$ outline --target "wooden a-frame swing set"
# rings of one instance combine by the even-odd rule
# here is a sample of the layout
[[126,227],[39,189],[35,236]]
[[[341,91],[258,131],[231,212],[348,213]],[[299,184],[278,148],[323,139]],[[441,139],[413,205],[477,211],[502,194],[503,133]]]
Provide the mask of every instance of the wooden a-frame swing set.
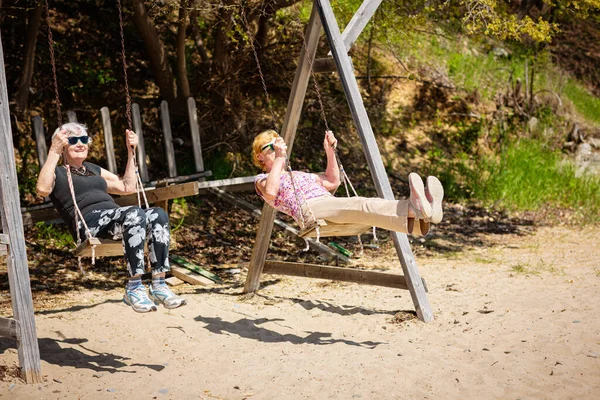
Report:
[[[19,362],[24,380],[29,383],[37,383],[42,381],[39,350],[36,331],[23,226],[21,215],[12,138],[4,62],[0,36],[0,190],[2,229],[0,236],[0,254],[6,253],[11,298],[14,318],[0,318],[0,336],[12,338],[17,340]],[[394,198],[352,68],[352,64],[347,52],[378,7],[382,0],[365,0],[347,27],[342,37],[332,9],[328,0],[315,0],[305,36],[305,47],[302,51],[292,88],[282,129],[283,136],[291,153],[314,57],[316,53],[321,27],[324,29],[366,156],[378,194],[383,198],[390,199]],[[434,319],[424,285],[405,234],[390,232],[405,276],[391,274],[317,265],[266,260],[267,252],[275,218],[275,210],[265,203],[259,225],[244,291],[253,292],[259,290],[261,273],[281,274],[347,281],[405,289],[409,290],[419,319],[428,322]],[[316,60],[315,65],[324,64]]]
[[[291,153],[321,31],[323,27],[338,72],[343,86],[353,119],[359,135],[378,195],[385,199],[395,199],[381,158],[373,132],[357,83],[348,51],[377,9],[383,0],[365,0],[360,7],[346,28],[342,37],[329,0],[314,0],[312,11],[304,36],[305,40],[292,86],[281,133]],[[346,281],[404,289],[409,290],[419,319],[425,322],[433,321],[433,315],[426,293],[426,287],[420,275],[406,234],[390,231],[403,271],[403,275],[302,263],[296,263],[270,260],[266,259],[275,218],[276,210],[265,203],[262,211],[254,248],[251,257],[244,292],[249,293],[259,290],[261,273],[267,273]],[[347,233],[347,227],[337,226],[339,234],[357,234],[358,232]]]

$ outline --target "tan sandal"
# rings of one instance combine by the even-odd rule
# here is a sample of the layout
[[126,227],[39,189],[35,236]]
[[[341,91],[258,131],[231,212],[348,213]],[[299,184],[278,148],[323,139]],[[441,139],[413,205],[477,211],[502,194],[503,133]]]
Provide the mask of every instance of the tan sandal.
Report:
[[437,224],[441,222],[443,217],[442,202],[444,195],[444,190],[442,185],[438,178],[431,176],[427,176],[427,187],[425,188],[427,199],[430,202],[432,210],[431,215],[431,223]]
[[420,176],[415,173],[409,173],[409,185],[410,191],[409,206],[415,214],[415,218],[428,222],[430,221],[432,212],[431,205],[427,199],[423,182]]

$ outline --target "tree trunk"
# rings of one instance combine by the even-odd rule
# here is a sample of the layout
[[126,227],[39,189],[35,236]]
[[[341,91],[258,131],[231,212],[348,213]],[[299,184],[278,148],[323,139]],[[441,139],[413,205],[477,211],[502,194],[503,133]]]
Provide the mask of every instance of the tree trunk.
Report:
[[212,53],[213,55],[211,71],[212,80],[218,84],[213,89],[211,95],[213,103],[219,110],[225,106],[227,97],[226,89],[222,84],[226,82],[225,78],[228,71],[229,41],[227,33],[231,25],[231,17],[232,13],[231,6],[234,0],[228,0],[221,7],[218,13],[217,20],[214,29],[214,45]]
[[176,47],[177,51],[177,71],[179,87],[179,94],[180,100],[185,100],[190,97],[190,91],[186,61],[187,61],[185,48],[186,40],[186,31],[187,23],[186,14],[187,0],[181,0],[179,12],[179,22]]
[[192,9],[190,13],[190,22],[191,34],[196,46],[198,52],[203,63],[208,63],[210,60],[198,27],[198,12],[195,6],[195,0],[190,0],[190,8]]
[[15,107],[17,113],[21,113],[25,111],[27,107],[28,97],[30,92],[31,80],[34,72],[35,54],[38,34],[41,22],[41,18],[44,8],[41,3],[39,3],[34,9],[29,12],[27,28],[24,47],[23,65],[20,79],[17,88],[15,99],[16,106]]
[[144,42],[157,84],[164,99],[171,104],[177,104],[176,86],[170,66],[168,62],[167,57],[163,43],[152,21],[148,15],[142,0],[133,0],[133,8],[134,6],[133,19],[134,23]]

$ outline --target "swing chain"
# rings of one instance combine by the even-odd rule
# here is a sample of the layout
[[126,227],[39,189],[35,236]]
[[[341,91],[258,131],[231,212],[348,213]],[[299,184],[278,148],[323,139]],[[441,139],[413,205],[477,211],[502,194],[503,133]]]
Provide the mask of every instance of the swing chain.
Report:
[[123,22],[121,1],[117,0],[117,4],[119,19],[120,32],[121,42],[122,58],[122,62],[124,74],[124,78],[126,101],[126,115],[129,129],[133,130],[132,126],[131,107],[131,99],[129,91],[126,56],[124,37],[124,31]]
[[57,116],[58,126],[62,126],[62,114],[58,88],[56,69],[55,55],[54,50],[54,44],[52,32],[49,20],[49,7],[48,0],[45,0],[46,19],[48,31],[47,37],[48,37],[49,50],[51,61],[52,70],[55,96],[55,101]]

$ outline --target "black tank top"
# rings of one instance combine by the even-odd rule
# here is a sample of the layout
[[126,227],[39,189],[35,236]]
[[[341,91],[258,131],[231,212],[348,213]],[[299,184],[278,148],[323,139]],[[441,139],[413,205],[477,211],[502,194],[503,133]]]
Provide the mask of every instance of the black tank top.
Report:
[[[95,210],[113,209],[120,207],[108,193],[107,182],[101,176],[101,168],[97,165],[87,162],[82,163],[89,172],[85,175],[71,173],[76,200],[78,206],[83,216]],[[75,210],[69,187],[66,168],[62,165],[55,168],[55,183],[54,188],[49,197],[62,218],[69,227],[72,235],[76,238],[75,223]]]

